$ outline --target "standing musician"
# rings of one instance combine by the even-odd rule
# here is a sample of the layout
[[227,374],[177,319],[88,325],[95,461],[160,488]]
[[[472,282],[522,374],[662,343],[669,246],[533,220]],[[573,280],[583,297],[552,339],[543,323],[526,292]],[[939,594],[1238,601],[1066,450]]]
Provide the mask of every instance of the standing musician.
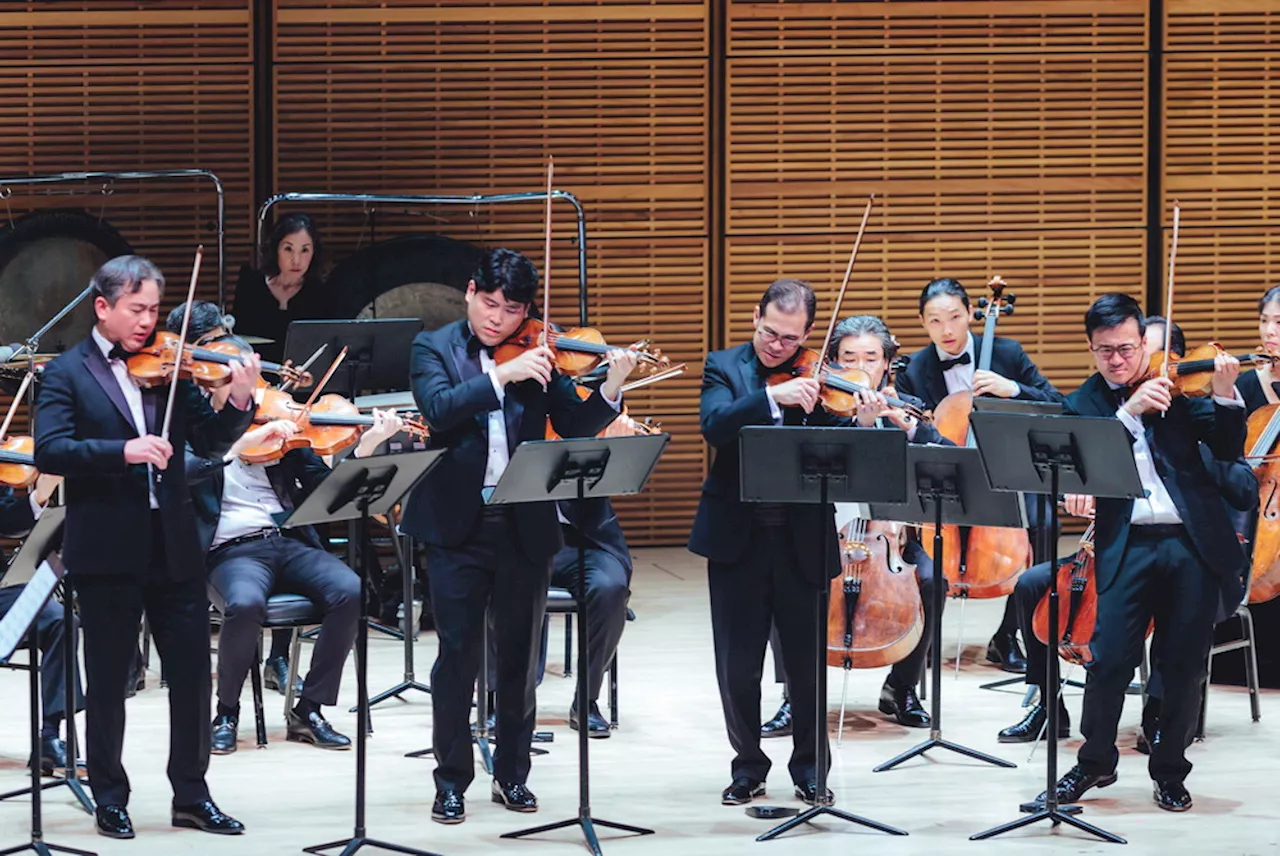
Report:
[[[948,394],[971,389],[975,395],[988,395],[1032,401],[1060,402],[1064,398],[1042,374],[1016,341],[1001,337],[995,338],[990,371],[977,371],[977,357],[983,339],[970,333],[971,306],[967,292],[956,279],[945,277],[931,281],[922,291],[919,300],[919,316],[932,344],[912,355],[907,367],[896,379],[897,391],[922,399],[929,410],[935,409]],[[1025,672],[1028,665],[1015,637],[1018,627],[1013,601],[1009,597],[1001,624],[989,642],[986,658],[1008,672]],[[1029,516],[1034,531],[1036,524],[1034,516]],[[1032,504],[1028,509],[1029,515],[1036,506]],[[1032,543],[1037,543],[1033,530]]]
[[1086,682],[1081,729],[1085,737],[1076,765],[1055,785],[1059,802],[1072,804],[1093,787],[1106,787],[1116,782],[1116,733],[1126,688],[1140,661],[1148,623],[1155,619],[1154,657],[1161,665],[1164,686],[1160,722],[1162,739],[1153,745],[1149,765],[1157,807],[1171,811],[1186,811],[1193,801],[1183,782],[1193,766],[1184,755],[1193,735],[1222,577],[1240,573],[1244,558],[1225,505],[1201,456],[1200,442],[1221,462],[1241,457],[1245,431],[1243,402],[1234,387],[1240,363],[1225,353],[1216,357],[1211,401],[1172,395],[1173,383],[1162,375],[1147,379],[1150,363],[1143,346],[1144,316],[1137,302],[1126,295],[1106,294],[1097,299],[1085,315],[1085,329],[1098,371],[1068,398],[1067,411],[1078,415],[1118,417],[1133,437],[1134,454],[1147,496],[1136,500],[1067,495],[1067,511],[1082,517],[1096,506],[1097,621],[1092,646],[1095,658]]
[[433,821],[457,824],[465,819],[464,792],[475,775],[469,712],[481,654],[486,608],[492,610],[497,656],[497,720],[492,799],[513,811],[536,812],[538,800],[526,785],[536,710],[536,657],[552,559],[563,544],[553,504],[484,505],[520,441],[544,439],[548,416],[561,437],[593,436],[617,417],[622,385],[639,360],[634,350],[611,350],[608,373],[598,392],[580,400],[571,380],[554,369],[555,353],[546,346],[533,347],[498,365],[491,352],[523,325],[536,295],[539,273],[526,257],[508,249],[495,249],[484,254],[466,290],[466,318],[415,338],[410,363],[414,398],[430,429],[432,447],[449,450],[413,490],[405,509],[403,529],[426,547],[439,651],[432,673],[436,797],[432,809]]
[[[240,695],[249,670],[255,667],[268,596],[279,591],[303,595],[321,607],[323,616],[310,667],[295,707],[287,715],[287,739],[327,749],[348,750],[352,742],[325,719],[320,707],[336,704],[343,666],[354,640],[360,615],[360,578],[340,560],[328,552],[312,526],[283,530],[278,526],[331,471],[322,458],[309,448],[292,449],[274,464],[247,464],[239,459],[240,453],[275,438],[288,438],[299,430],[293,421],[278,420],[247,430],[224,456],[212,459],[189,454],[187,468],[202,546],[208,551],[208,596],[224,615],[218,646],[217,705],[211,728],[211,752],[226,755],[236,751]],[[402,427],[394,414],[374,410],[374,425],[362,435],[353,454],[365,458]],[[221,326],[222,316],[216,305],[196,300],[187,330],[190,341],[201,340]],[[171,311],[166,323],[170,332],[181,332],[185,303]],[[215,410],[222,410],[226,396],[217,388],[210,397]]]
[[[40,649],[40,675],[42,695],[42,724],[39,762],[43,775],[52,775],[67,768],[66,744],[60,737],[60,727],[66,716],[65,683],[65,639],[67,632],[62,605],[51,600],[42,606],[35,619],[38,645]],[[26,497],[17,497],[9,486],[0,488],[0,536],[16,538],[24,537],[35,524],[62,478],[42,473]],[[0,587],[0,620],[6,616],[25,588],[24,584]],[[79,670],[75,663],[75,711],[84,710],[84,701],[79,682]],[[74,636],[71,649],[75,650]],[[68,728],[74,727],[68,719]]]
[[138,256],[121,256],[104,264],[91,279],[96,324],[90,336],[46,365],[36,411],[35,462],[41,472],[65,476],[67,504],[62,556],[78,595],[84,634],[87,684],[87,765],[95,799],[97,832],[116,839],[135,836],[127,809],[130,787],[121,759],[125,726],[124,693],[144,611],[157,644],[169,683],[170,730],[169,777],[173,790],[172,825],[223,834],[240,834],[244,825],[220,811],[211,798],[205,779],[209,759],[210,639],[204,560],[183,466],[169,466],[174,449],[190,444],[203,456],[223,454],[252,421],[259,360],[253,355],[231,365],[229,406],[216,414],[194,384],[180,380],[168,438],[155,435],[165,417],[167,389],[141,390],[130,376],[126,360],[153,336],[165,279],[152,263]]
[[[772,762],[761,749],[760,699],[764,652],[772,621],[777,627],[794,707],[793,750],[788,768],[798,797],[808,803],[833,802],[831,792],[817,794],[815,706],[817,660],[815,594],[840,567],[832,513],[813,507],[741,502],[739,478],[739,432],[744,427],[758,425],[848,425],[850,420],[833,417],[819,406],[819,381],[806,375],[773,385],[766,383],[770,373],[789,371],[813,325],[816,304],[812,287],[797,279],[780,279],[767,288],[753,314],[754,335],[750,343],[706,355],[701,394],[701,430],[716,454],[701,496],[688,548],[707,559],[716,670],[729,738],[736,755],[731,765],[731,783],[722,793],[723,805],[741,805],[765,794],[765,781]],[[825,553],[813,534],[822,522],[831,527],[830,551]]]

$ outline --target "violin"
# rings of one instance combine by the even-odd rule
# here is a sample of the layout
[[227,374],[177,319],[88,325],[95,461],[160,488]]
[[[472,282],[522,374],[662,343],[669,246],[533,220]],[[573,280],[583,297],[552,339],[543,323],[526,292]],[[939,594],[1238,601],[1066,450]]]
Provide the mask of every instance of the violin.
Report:
[[34,464],[34,440],[31,436],[18,435],[10,437],[6,436],[17,407],[33,379],[33,374],[28,370],[17,390],[0,427],[0,483],[12,488],[22,488],[29,487],[36,482],[39,473]]
[[[646,417],[641,422],[629,417],[625,403],[618,417],[595,436],[600,437],[611,437],[645,435],[653,435],[661,433],[661,424],[652,421],[650,417]],[[647,377],[626,383],[619,390],[623,393],[683,373],[685,366],[681,364]],[[555,430],[548,417],[545,432],[545,440],[558,440],[563,439]],[[580,399],[585,400],[590,396],[592,390],[584,384],[579,383],[574,386]]]
[[[1130,392],[1142,383],[1154,377],[1167,376],[1173,383],[1172,391],[1174,395],[1183,395],[1189,397],[1206,397],[1212,395],[1212,384],[1215,368],[1215,358],[1220,354],[1228,354],[1227,350],[1214,341],[1192,349],[1182,357],[1169,353],[1167,364],[1165,352],[1159,351],[1151,354],[1148,371],[1129,385]],[[1274,365],[1280,361],[1280,356],[1258,353],[1235,355],[1242,364],[1250,363],[1256,366]]]
[[[232,361],[243,361],[244,351],[231,341],[219,341],[198,347],[188,346],[183,348],[181,369],[178,374],[179,378],[190,380],[203,387],[213,389],[229,383]],[[177,334],[161,331],[156,333],[153,341],[128,359],[127,364],[130,376],[143,388],[167,385],[171,381],[180,338]],[[314,380],[308,372],[299,370],[287,364],[263,363],[261,368],[300,386],[309,386]]]
[[906,657],[918,644],[924,632],[924,614],[914,567],[903,560],[901,553],[905,531],[904,524],[853,519],[839,531],[842,573],[832,580],[827,625],[827,662],[829,666],[845,668],[874,668],[895,663]]
[[[948,580],[952,597],[989,598],[1005,596],[1012,592],[1019,574],[1029,566],[1031,555],[1030,539],[1026,530],[1000,527],[970,527],[967,533],[967,543],[963,543],[960,526],[943,525],[944,559],[942,571]],[[935,426],[940,434],[960,446],[975,446],[969,431],[969,422],[973,407],[973,394],[971,389],[948,394],[934,410]],[[992,296],[979,301],[975,316],[984,322],[983,339],[976,370],[990,370],[998,317],[1012,313],[1015,296],[1003,294],[1007,284],[998,275],[988,283]],[[932,558],[932,525],[926,524],[921,527],[923,545]]]
[[[598,329],[590,327],[571,328],[566,330],[548,330],[543,321],[533,318],[526,318],[519,328],[505,341],[495,348],[494,361],[501,364],[517,357],[529,350],[542,345],[542,336],[546,334],[546,344],[555,354],[555,366],[560,373],[570,376],[584,375],[595,369],[614,347],[607,344]],[[642,340],[629,347],[639,354],[641,362],[652,369],[664,369],[670,365],[669,359],[662,355],[660,350],[650,349],[648,340]]]
[[[820,399],[825,409],[837,416],[851,417],[858,409],[858,393],[875,391],[869,375],[864,371],[855,367],[841,368],[829,364],[818,369],[822,360],[821,353],[812,349],[802,349],[788,366],[768,375],[766,381],[767,385],[776,385],[800,377],[817,377],[821,386]],[[886,402],[892,407],[900,408],[919,421],[928,423],[933,421],[933,416],[920,408],[893,396],[885,395]]]
[[[309,448],[321,456],[333,455],[356,444],[363,430],[374,423],[374,417],[362,415],[354,404],[338,394],[325,394],[305,405],[297,403],[290,395],[280,390],[268,387],[263,390],[254,421],[259,424],[277,420],[292,420],[299,428],[298,433],[288,438],[272,438],[263,444],[245,449],[239,457],[247,464],[269,463],[277,461],[290,451],[299,448]],[[429,436],[426,424],[412,420],[402,420],[405,430],[423,438]]]

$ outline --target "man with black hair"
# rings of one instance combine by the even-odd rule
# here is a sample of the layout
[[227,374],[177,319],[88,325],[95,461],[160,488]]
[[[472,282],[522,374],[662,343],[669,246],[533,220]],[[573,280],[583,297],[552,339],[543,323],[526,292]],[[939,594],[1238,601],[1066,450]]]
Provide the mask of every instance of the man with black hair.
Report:
[[466,290],[466,318],[434,331],[420,333],[411,347],[410,370],[414,398],[431,431],[430,446],[448,451],[412,491],[405,507],[403,530],[425,546],[439,650],[432,672],[434,753],[437,760],[432,820],[454,824],[465,820],[465,791],[475,775],[469,711],[482,649],[486,610],[492,610],[497,662],[497,712],[492,800],[513,811],[536,812],[538,800],[526,785],[536,713],[536,659],[552,559],[564,543],[553,503],[485,505],[519,442],[544,439],[547,418],[561,437],[594,436],[617,416],[623,382],[638,363],[634,350],[610,350],[606,379],[592,396],[580,400],[571,380],[555,370],[552,350],[539,345],[502,364],[494,362],[493,349],[511,337],[526,319],[537,294],[538,274],[532,263],[518,252],[497,248],[484,254]]
[[1149,766],[1156,806],[1168,811],[1186,811],[1193,801],[1183,782],[1193,766],[1184,755],[1195,730],[1208,650],[1223,576],[1240,573],[1245,559],[1226,508],[1201,453],[1202,442],[1217,461],[1230,462],[1242,456],[1245,433],[1244,404],[1234,386],[1240,363],[1226,353],[1215,358],[1211,400],[1172,395],[1172,381],[1160,375],[1146,380],[1149,364],[1143,341],[1145,318],[1137,302],[1124,294],[1106,294],[1098,298],[1085,315],[1085,329],[1098,371],[1066,400],[1070,414],[1118,418],[1131,434],[1135,461],[1146,495],[1134,500],[1067,495],[1067,512],[1082,517],[1095,509],[1095,564],[1098,599],[1093,654],[1084,696],[1081,729],[1085,738],[1075,766],[1055,785],[1059,803],[1074,803],[1091,788],[1111,786],[1117,779],[1116,733],[1126,688],[1141,659],[1147,625],[1154,619],[1153,649],[1163,672],[1164,694],[1160,717],[1161,739],[1151,747]]
[[[716,671],[729,739],[736,756],[731,763],[731,782],[721,794],[722,805],[741,805],[763,795],[771,761],[761,748],[760,688],[765,647],[772,624],[776,625],[794,711],[791,758],[788,767],[798,798],[810,804],[832,804],[834,795],[817,793],[816,727],[816,594],[840,568],[832,510],[814,506],[743,503],[739,495],[740,432],[744,427],[778,425],[849,425],[851,420],[832,417],[818,404],[819,382],[808,375],[769,386],[768,375],[790,370],[813,326],[816,302],[811,285],[795,279],[781,279],[770,285],[753,311],[754,336],[750,342],[706,355],[701,392],[701,431],[716,454],[701,496],[688,547],[707,559]],[[828,551],[813,534],[822,526],[831,527]]]
[[[990,370],[977,370],[978,358],[983,346],[982,336],[971,334],[969,329],[972,313],[969,296],[963,286],[954,278],[942,277],[927,283],[919,298],[919,318],[932,343],[911,356],[906,370],[899,373],[896,382],[898,391],[922,399],[927,409],[934,410],[948,394],[968,390],[975,394],[1030,401],[1062,402],[1064,398],[1039,371],[1017,341],[997,336],[993,343]],[[1026,672],[1027,662],[1017,643],[1018,624],[1014,604],[1009,598],[1001,624],[989,642],[986,658],[1009,672]],[[1037,504],[1029,501],[1028,510],[1032,545],[1036,544]]]
[[209,759],[210,635],[204,559],[181,458],[169,467],[174,451],[190,444],[200,455],[222,455],[252,421],[259,364],[253,355],[232,363],[228,387],[230,404],[218,414],[191,381],[179,380],[167,438],[157,435],[165,418],[168,387],[141,390],[128,373],[127,359],[153,338],[164,281],[159,269],[142,257],[122,255],[104,264],[91,279],[96,325],[88,337],[46,365],[35,415],[35,464],[41,472],[65,476],[67,498],[62,557],[79,598],[88,686],[86,748],[98,833],[115,838],[135,837],[127,806],[130,790],[122,759],[125,718],[124,692],[144,611],[157,644],[169,684],[170,729],[169,778],[173,788],[172,824],[222,834],[240,834],[244,825],[221,812],[210,797],[205,778]]

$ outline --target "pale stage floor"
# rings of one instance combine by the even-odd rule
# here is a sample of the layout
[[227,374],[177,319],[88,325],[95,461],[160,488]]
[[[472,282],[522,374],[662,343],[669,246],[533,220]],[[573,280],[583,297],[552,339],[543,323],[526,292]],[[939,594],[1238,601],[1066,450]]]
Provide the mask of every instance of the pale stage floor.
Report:
[[[831,820],[765,844],[752,840],[771,825],[718,802],[731,760],[715,682],[704,563],[682,549],[638,550],[632,604],[639,618],[628,626],[621,645],[621,727],[610,739],[591,741],[592,809],[596,817],[655,828],[656,835],[629,839],[603,830],[606,854],[841,854],[864,849],[880,853],[978,854],[1103,853],[1263,854],[1280,850],[1280,830],[1271,800],[1280,766],[1280,707],[1274,693],[1264,694],[1262,722],[1251,723],[1243,690],[1215,687],[1211,690],[1207,740],[1189,750],[1196,767],[1188,782],[1196,807],[1185,815],[1168,814],[1153,806],[1144,758],[1132,749],[1140,708],[1138,697],[1129,698],[1121,725],[1120,782],[1086,798],[1083,818],[1129,839],[1128,847],[1096,843],[1080,833],[1041,824],[986,842],[969,842],[968,835],[1018,816],[1017,805],[1044,787],[1043,749],[1028,763],[1028,747],[997,744],[996,731],[1020,718],[1021,688],[989,692],[978,687],[1003,675],[982,661],[983,646],[999,618],[1000,601],[971,601],[963,611],[964,653],[959,677],[948,667],[944,680],[944,737],[1016,762],[1017,769],[999,769],[941,750],[886,773],[871,773],[871,767],[926,738],[928,733],[894,725],[874,710],[884,670],[853,671],[848,686],[849,711],[831,779],[838,807],[906,829],[910,837],[896,838]],[[354,753],[333,754],[285,741],[280,695],[267,696],[270,746],[254,750],[251,720],[243,723],[238,753],[212,759],[209,778],[216,802],[248,825],[245,837],[228,839],[168,828],[169,789],[164,774],[167,740],[166,698],[153,672],[148,689],[130,701],[126,759],[134,789],[130,809],[139,837],[126,843],[100,838],[64,788],[50,792],[45,811],[47,841],[109,854],[279,854],[351,834]],[[489,779],[480,771],[468,794],[468,821],[449,828],[430,822],[433,761],[403,756],[430,743],[430,700],[419,692],[374,708],[375,733],[369,744],[368,830],[373,837],[446,854],[510,853],[549,856],[586,853],[575,828],[523,841],[503,841],[499,834],[576,815],[577,746],[565,720],[574,682],[561,678],[561,621],[555,619],[548,674],[539,691],[539,727],[555,732],[550,754],[535,759],[530,783],[542,806],[533,816],[510,813],[489,801]],[[0,789],[21,787],[27,750],[24,673],[0,672]],[[401,680],[402,645],[375,634],[371,643],[371,692]],[[796,806],[785,767],[790,740],[765,741],[775,765],[765,803]],[[0,804],[0,849],[26,840],[30,804],[22,798]],[[350,659],[340,707],[330,710],[335,726],[354,736],[354,672]],[[952,659],[962,612],[952,601],[945,620],[946,660]],[[416,643],[419,676],[425,681],[434,655],[434,635],[427,633]],[[762,706],[766,718],[776,708],[781,692],[771,681],[764,686]],[[833,732],[843,675],[833,668],[830,695]],[[1081,691],[1068,690],[1067,705],[1077,723]],[[1069,767],[1080,739],[1074,728],[1062,764]],[[247,685],[242,704],[247,716],[252,709]]]

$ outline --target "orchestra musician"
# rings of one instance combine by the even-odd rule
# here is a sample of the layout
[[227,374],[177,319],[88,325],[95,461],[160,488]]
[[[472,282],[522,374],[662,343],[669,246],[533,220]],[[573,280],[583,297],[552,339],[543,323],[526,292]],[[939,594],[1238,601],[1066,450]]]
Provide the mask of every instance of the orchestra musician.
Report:
[[[34,620],[40,652],[40,676],[42,695],[42,724],[39,762],[42,774],[51,776],[66,770],[68,762],[65,741],[59,736],[62,723],[66,717],[65,678],[66,629],[62,604],[51,600],[43,605]],[[30,531],[48,503],[53,492],[62,481],[61,477],[41,474],[26,497],[16,496],[10,487],[0,488],[0,536],[22,538]],[[25,588],[25,584],[0,587],[0,619],[7,615]],[[73,659],[75,682],[75,712],[84,710],[84,699],[80,684],[79,668]],[[73,625],[70,651],[76,651],[75,633],[77,628]]]
[[1229,515],[1199,450],[1202,442],[1218,461],[1231,462],[1242,455],[1245,432],[1243,400],[1234,387],[1240,363],[1225,353],[1215,359],[1211,400],[1171,395],[1172,381],[1160,375],[1146,379],[1150,362],[1143,345],[1145,318],[1137,302],[1124,294],[1099,296],[1085,315],[1085,329],[1098,371],[1067,399],[1068,413],[1119,418],[1133,437],[1134,452],[1146,496],[1135,501],[1067,495],[1067,511],[1081,517],[1095,509],[1096,626],[1092,644],[1095,660],[1088,672],[1081,725],[1085,739],[1076,765],[1055,784],[1059,803],[1075,803],[1090,789],[1116,783],[1116,732],[1127,686],[1141,659],[1147,627],[1154,618],[1153,650],[1164,679],[1159,722],[1162,738],[1152,746],[1148,767],[1158,808],[1184,812],[1193,804],[1184,782],[1192,767],[1185,754],[1197,722],[1201,689],[1222,579],[1240,573],[1244,558]]
[[179,381],[168,438],[157,435],[166,413],[167,388],[141,390],[129,374],[126,359],[149,341],[156,325],[164,278],[152,262],[137,256],[120,256],[104,264],[91,279],[96,324],[89,336],[45,366],[35,417],[35,464],[41,472],[65,476],[67,501],[62,556],[77,594],[85,641],[85,667],[88,686],[86,743],[89,777],[96,803],[97,832],[113,838],[133,838],[134,832],[127,808],[131,788],[121,759],[125,726],[124,687],[133,661],[142,615],[146,613],[169,683],[170,739],[168,772],[173,791],[172,825],[222,834],[240,834],[245,827],[214,804],[205,780],[209,757],[210,630],[205,582],[205,556],[199,542],[183,465],[169,466],[174,449],[190,445],[206,457],[224,453],[251,422],[254,410],[253,391],[260,371],[255,355],[230,366],[229,405],[217,414],[190,381]]
[[[327,550],[312,526],[282,529],[278,526],[331,471],[322,458],[309,448],[292,449],[274,464],[248,464],[239,459],[240,453],[275,438],[286,438],[298,432],[296,423],[278,419],[246,431],[223,456],[212,459],[189,453],[186,463],[201,545],[208,553],[208,594],[224,616],[218,644],[216,708],[211,727],[211,750],[215,755],[236,752],[240,695],[249,670],[255,667],[268,596],[277,593],[301,594],[320,606],[323,615],[311,662],[295,707],[286,715],[288,740],[336,750],[350,749],[351,741],[328,722],[320,708],[336,704],[343,666],[356,635],[360,612],[360,580],[356,573]],[[402,427],[394,413],[373,411],[374,425],[363,433],[353,453],[366,458]],[[222,317],[215,304],[196,300],[187,332],[190,341],[203,340],[220,326]],[[185,303],[171,311],[166,323],[170,332],[181,332]],[[224,388],[212,390],[211,403],[216,411],[225,406]]]
[[[805,375],[769,386],[767,376],[790,368],[813,325],[816,302],[811,286],[796,279],[780,279],[767,288],[753,314],[753,340],[728,350],[711,352],[706,356],[701,393],[701,431],[716,453],[702,492],[688,547],[707,559],[716,671],[729,739],[735,755],[731,765],[731,782],[720,795],[723,805],[741,805],[765,794],[765,781],[772,762],[761,748],[760,699],[764,652],[772,621],[777,627],[794,709],[793,748],[788,768],[797,797],[810,804],[834,802],[831,792],[817,794],[815,704],[817,664],[815,594],[840,567],[833,516],[815,507],[741,502],[739,480],[739,432],[752,425],[848,425],[850,420],[830,416],[819,404],[819,381]],[[823,524],[831,527],[830,551],[826,553],[813,535]]]
[[262,269],[258,270],[246,265],[241,268],[234,294],[235,327],[243,333],[273,340],[258,345],[261,359],[272,362],[282,362],[287,329],[291,321],[330,317],[322,302],[321,286],[324,280],[324,242],[312,218],[304,213],[290,213],[279,218],[261,249]]
[[548,416],[561,437],[594,436],[618,416],[622,385],[639,360],[634,351],[614,349],[607,354],[608,372],[600,388],[584,400],[579,397],[571,380],[554,369],[554,351],[540,345],[498,365],[491,350],[506,341],[524,322],[537,293],[538,271],[523,254],[496,248],[483,256],[465,292],[466,318],[415,338],[411,354],[411,381],[415,400],[429,427],[432,447],[449,450],[409,494],[402,529],[425,546],[439,650],[432,672],[433,746],[437,762],[432,819],[443,824],[465,820],[465,791],[475,775],[469,712],[480,660],[486,609],[492,610],[497,656],[497,711],[492,800],[513,811],[537,811],[537,797],[526,787],[536,710],[536,657],[553,557],[563,544],[553,504],[484,505],[520,441],[544,439]]
[[[1246,412],[1250,415],[1264,405],[1280,403],[1280,380],[1276,379],[1273,367],[1269,364],[1265,364],[1252,371],[1242,372],[1237,382],[1237,386],[1245,402]],[[1273,286],[1258,300],[1259,332],[1264,351],[1269,354],[1280,354],[1280,286]]]
[[[977,371],[977,362],[983,338],[968,331],[972,312],[968,293],[956,279],[945,277],[936,279],[926,285],[919,298],[919,318],[932,343],[912,355],[906,369],[896,377],[896,390],[923,400],[927,409],[932,410],[949,394],[970,389],[974,394],[1032,401],[1062,402],[1064,398],[1040,372],[1017,341],[1002,337],[995,338],[990,371]],[[1018,624],[1013,600],[1009,597],[1000,625],[988,644],[986,655],[988,661],[999,664],[1005,671],[1021,673],[1026,671],[1027,663],[1017,639]],[[1028,519],[1032,528],[1031,543],[1036,544],[1037,506],[1032,500],[1028,505]]]

